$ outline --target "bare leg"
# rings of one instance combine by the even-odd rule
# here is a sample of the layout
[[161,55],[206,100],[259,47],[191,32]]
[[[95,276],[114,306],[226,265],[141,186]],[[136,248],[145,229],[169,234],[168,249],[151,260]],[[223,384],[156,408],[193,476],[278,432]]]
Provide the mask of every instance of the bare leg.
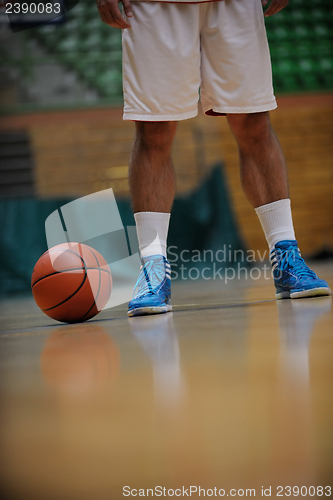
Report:
[[170,213],[175,193],[175,175],[171,157],[171,149],[173,140],[177,126],[177,122],[136,122],[136,136],[134,142],[130,161],[129,180],[133,209],[135,213],[145,211]]
[[238,144],[239,151],[241,178],[243,189],[249,201],[255,208],[282,199],[289,198],[286,164],[280,145],[270,123],[269,112],[261,112],[263,113],[241,114],[231,114],[227,115],[229,124]]

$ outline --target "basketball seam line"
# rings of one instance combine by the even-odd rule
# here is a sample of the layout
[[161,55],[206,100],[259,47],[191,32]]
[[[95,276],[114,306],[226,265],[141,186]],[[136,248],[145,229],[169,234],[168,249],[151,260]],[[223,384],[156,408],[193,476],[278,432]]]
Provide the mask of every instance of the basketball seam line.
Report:
[[56,305],[46,309],[43,309],[43,312],[48,311],[49,311],[58,307],[66,302],[72,298],[82,287],[86,280],[87,276],[87,273],[85,268],[85,274],[82,282],[79,286],[75,291],[74,293],[73,293],[68,297],[67,298]]
[[[95,298],[94,296],[93,304],[91,306],[85,314],[79,318],[78,322],[82,322],[83,318],[84,318],[87,316],[94,306],[95,304],[97,309],[96,298],[97,300],[98,296],[100,291],[101,283],[101,275],[100,271],[101,271],[100,267],[98,267],[99,273],[99,284],[97,293]],[[91,248],[87,245],[87,247],[91,252],[94,256],[96,260],[98,266],[100,266],[99,260]]]
[[[43,309],[44,313],[45,311],[49,311],[58,307],[66,302],[72,298],[82,287],[85,282],[87,277],[87,273],[86,266],[85,262],[81,254],[80,247],[80,243],[79,246],[80,255],[77,254],[81,260],[82,264],[81,270],[82,269],[84,269],[84,277],[81,283],[77,289],[76,288],[75,292],[68,297],[67,298],[56,305],[46,309]],[[58,274],[60,273],[55,273]]]
[[60,274],[77,270],[83,270],[83,272],[86,268],[87,272],[89,270],[99,270],[105,272],[111,276],[111,272],[107,271],[109,270],[99,268],[91,267],[83,268],[85,267],[81,267],[79,268],[73,268],[67,269],[60,271],[56,271],[40,278],[33,283],[32,287],[33,287],[39,282],[48,277],[58,274]]

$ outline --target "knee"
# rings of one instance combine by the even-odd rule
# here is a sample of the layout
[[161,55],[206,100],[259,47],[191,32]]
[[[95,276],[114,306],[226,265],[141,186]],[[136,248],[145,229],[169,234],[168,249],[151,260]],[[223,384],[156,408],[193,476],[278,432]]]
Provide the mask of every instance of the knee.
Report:
[[172,144],[177,125],[177,122],[136,122],[136,141],[142,146],[148,149],[166,150],[170,149]]
[[269,113],[267,112],[261,112],[263,113],[240,114],[228,115],[228,119],[229,125],[235,137],[238,142],[255,141],[262,141],[270,135],[272,130],[270,122]]

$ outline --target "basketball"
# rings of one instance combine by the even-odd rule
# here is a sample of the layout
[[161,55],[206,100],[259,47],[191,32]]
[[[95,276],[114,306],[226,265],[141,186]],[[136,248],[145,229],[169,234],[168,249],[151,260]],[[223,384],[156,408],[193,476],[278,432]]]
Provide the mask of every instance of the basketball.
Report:
[[99,252],[85,244],[69,242],[52,247],[39,258],[33,270],[31,282],[33,296],[38,306],[46,315],[60,322],[73,323],[83,322],[97,315],[105,306],[110,298],[112,287],[112,280],[110,268],[105,260]]

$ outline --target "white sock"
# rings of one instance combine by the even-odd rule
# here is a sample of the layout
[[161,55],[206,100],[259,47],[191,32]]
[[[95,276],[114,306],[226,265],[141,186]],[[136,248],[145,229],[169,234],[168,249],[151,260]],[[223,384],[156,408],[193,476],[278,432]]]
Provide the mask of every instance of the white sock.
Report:
[[169,213],[152,212],[138,212],[134,214],[141,257],[147,257],[158,254],[167,257],[167,245],[166,243],[169,225],[170,215]]
[[283,199],[259,207],[255,209],[260,221],[270,250],[271,251],[275,244],[283,240],[296,240],[295,236],[292,219],[290,199]]

